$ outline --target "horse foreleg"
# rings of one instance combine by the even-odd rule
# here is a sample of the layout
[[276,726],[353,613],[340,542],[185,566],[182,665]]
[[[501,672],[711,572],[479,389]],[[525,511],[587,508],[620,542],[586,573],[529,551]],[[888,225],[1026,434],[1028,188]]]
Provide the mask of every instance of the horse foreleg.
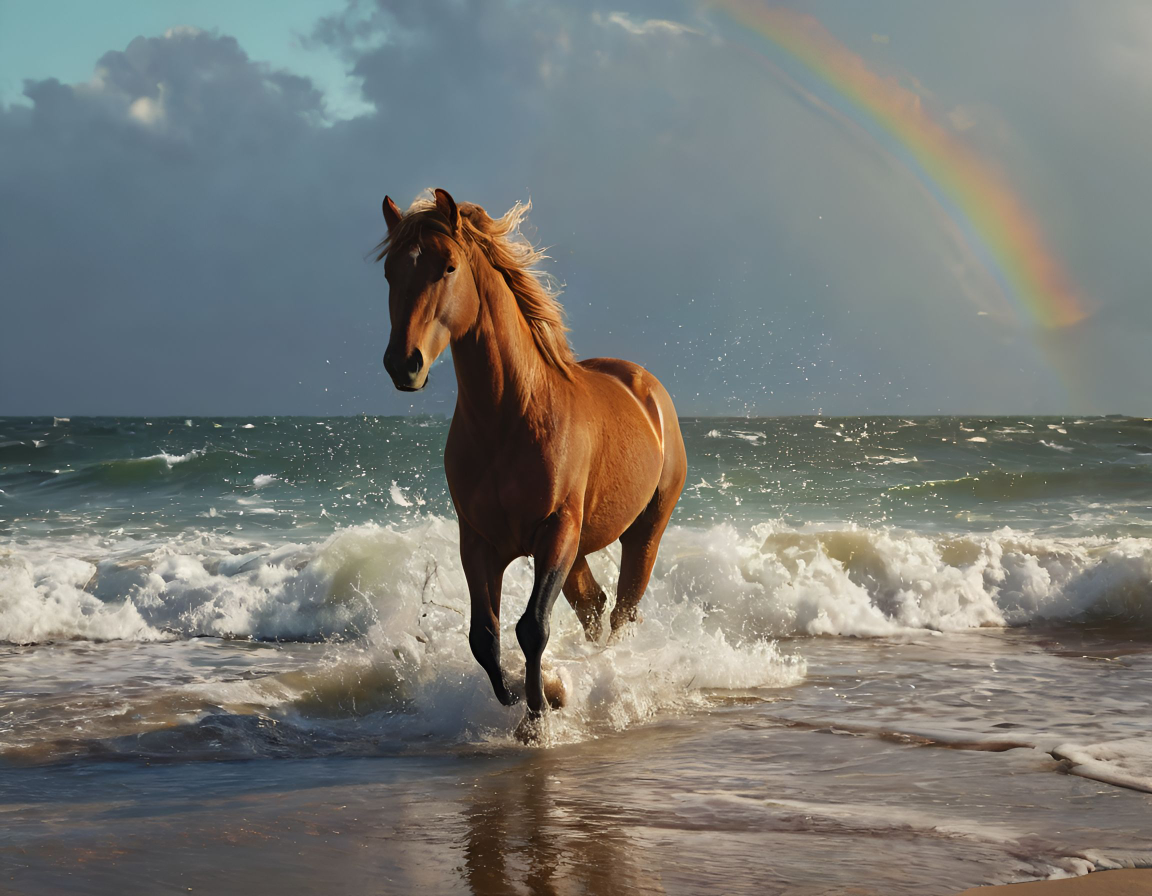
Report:
[[488,675],[494,692],[499,701],[506,706],[515,704],[519,699],[507,686],[500,663],[500,638],[499,619],[502,579],[506,564],[501,563],[493,548],[462,523],[461,528],[461,553],[462,563],[470,594],[471,610],[469,642],[473,655]]
[[[550,635],[550,620],[552,609],[576,557],[580,533],[580,521],[577,515],[561,510],[544,522],[535,540],[534,560],[535,570],[533,589],[525,611],[516,627],[517,637],[525,656],[526,664],[525,689],[530,718],[538,718],[543,711],[545,698],[541,670],[541,660]],[[562,700],[558,690],[555,702]]]

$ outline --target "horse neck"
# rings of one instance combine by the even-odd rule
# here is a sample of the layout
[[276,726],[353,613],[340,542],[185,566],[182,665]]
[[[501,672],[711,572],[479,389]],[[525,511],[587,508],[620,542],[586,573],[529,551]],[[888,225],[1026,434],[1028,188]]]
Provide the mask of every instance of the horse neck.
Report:
[[556,377],[540,352],[515,297],[501,274],[493,268],[479,250],[472,249],[470,264],[479,299],[479,311],[475,325],[459,339],[453,340],[451,347],[458,384],[457,414],[474,428],[482,430],[503,424],[509,416],[530,419],[548,411],[550,395],[556,384]]

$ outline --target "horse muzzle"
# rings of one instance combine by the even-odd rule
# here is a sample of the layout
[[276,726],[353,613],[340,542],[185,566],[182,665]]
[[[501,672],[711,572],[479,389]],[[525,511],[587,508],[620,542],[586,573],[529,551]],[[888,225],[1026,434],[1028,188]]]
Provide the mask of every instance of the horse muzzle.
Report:
[[383,358],[383,364],[398,390],[411,392],[418,391],[423,388],[427,380],[426,369],[423,356],[419,349],[415,349],[407,358],[400,357],[390,346]]

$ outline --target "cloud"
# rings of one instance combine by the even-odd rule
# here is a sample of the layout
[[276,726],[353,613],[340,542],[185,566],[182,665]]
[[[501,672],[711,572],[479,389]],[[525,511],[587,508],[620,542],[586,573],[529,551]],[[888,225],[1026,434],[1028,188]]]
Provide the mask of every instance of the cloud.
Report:
[[965,131],[972,127],[976,122],[976,116],[973,110],[967,106],[959,105],[950,110],[948,114],[948,118],[952,126],[958,131]]
[[600,24],[618,27],[635,36],[701,34],[700,30],[681,23],[665,19],[648,19],[641,21],[634,20],[625,13],[621,12],[614,12],[605,16],[599,13],[593,13],[593,20]]
[[128,115],[145,125],[150,126],[160,124],[164,117],[163,94],[163,84],[159,86],[159,95],[156,99],[146,96],[138,97],[128,105]]
[[178,25],[167,29],[164,33],[164,37],[168,39],[179,37],[196,37],[203,33],[203,30],[191,25]]
[[[0,109],[0,263],[5,271],[7,332],[28,335],[0,349],[0,413],[324,413],[451,412],[455,388],[447,363],[433,371],[431,388],[415,398],[394,393],[379,364],[388,333],[384,277],[364,258],[384,229],[378,206],[386,191],[403,204],[430,185],[498,212],[531,195],[535,235],[551,249],[579,354],[633,357],[663,377],[684,413],[891,412],[1064,410],[1063,392],[1025,331],[979,316],[967,293],[974,277],[924,198],[888,161],[782,85],[754,45],[705,7],[637,2],[599,15],[577,4],[432,1],[358,4],[317,24],[310,44],[345,58],[372,112],[334,123],[311,81],[253,60],[229,36],[177,27],[101,57],[90,83],[28,83],[31,106]],[[1015,98],[1040,95],[1062,61],[980,52],[1013,70],[1011,89],[993,78],[982,86],[942,49],[907,36],[964,31],[964,17],[946,10],[904,16],[899,4],[880,4],[857,26],[846,11],[835,32],[864,54],[877,27],[892,35],[885,63],[914,71],[944,108],[981,110],[966,133],[1006,165],[1041,208],[1061,245],[1080,245],[1071,262],[1090,271],[1104,296],[1146,276],[1148,258],[1130,253],[1130,234],[1097,233],[1058,212],[1075,192],[1061,183],[1061,173],[1076,169],[1067,105],[1019,110]],[[1110,148],[1108,176],[1132,188],[1083,201],[1097,223],[1147,207],[1134,143]],[[1142,124],[1122,124],[1124,88],[1110,84],[1115,113],[1091,104],[1100,127],[1137,137]],[[1118,310],[1086,344],[1090,363],[1137,312]],[[1083,400],[1111,410],[1148,401],[1138,374],[1127,390]],[[1102,275],[1091,254],[1109,242],[1124,258],[1121,270]],[[1029,16],[996,14],[997,26],[1018,37]],[[1100,95],[1099,85],[1080,84],[1073,109]],[[1059,132],[1059,149],[1044,145],[1044,135]]]
[[[316,372],[341,344],[340,321],[348,333],[358,325],[332,297],[331,287],[362,267],[364,224],[352,225],[362,192],[329,176],[341,158],[322,121],[323,99],[307,80],[251,61],[230,37],[176,28],[166,37],[136,39],[123,51],[103,55],[90,82],[71,86],[50,80],[26,85],[32,108],[12,107],[0,113],[0,139],[7,149],[0,170],[4,238],[0,256],[7,283],[5,306],[7,330],[27,337],[0,350],[0,408],[9,413],[40,413],[66,407],[78,412],[201,413],[320,410],[326,383],[315,382]],[[334,346],[314,344],[309,332],[327,329]]]

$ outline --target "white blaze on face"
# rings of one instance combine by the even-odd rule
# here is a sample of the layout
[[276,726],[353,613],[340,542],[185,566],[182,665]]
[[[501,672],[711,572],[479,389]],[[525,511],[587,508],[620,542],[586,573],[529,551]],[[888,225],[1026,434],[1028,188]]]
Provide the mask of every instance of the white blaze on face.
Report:
[[413,261],[414,267],[417,263],[417,261],[421,253],[421,249],[419,245],[415,245],[410,249],[409,254]]

